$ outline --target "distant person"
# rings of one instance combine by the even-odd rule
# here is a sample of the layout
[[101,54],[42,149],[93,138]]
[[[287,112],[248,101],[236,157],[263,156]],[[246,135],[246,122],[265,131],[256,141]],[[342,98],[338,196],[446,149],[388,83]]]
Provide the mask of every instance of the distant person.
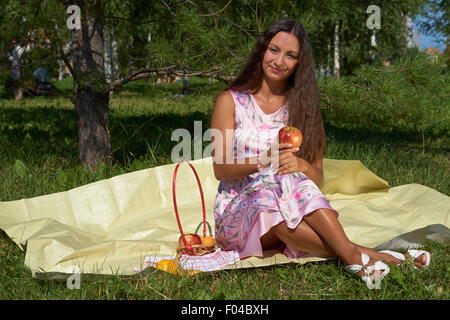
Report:
[[23,67],[21,61],[22,56],[25,51],[25,46],[20,46],[15,39],[9,43],[9,47],[12,48],[11,53],[6,54],[8,58],[11,62],[11,68],[9,77],[7,81],[6,85],[12,92],[14,96],[15,100],[20,100],[23,96],[23,82],[24,74]]
[[44,66],[40,66],[33,72],[32,76],[36,79],[37,85],[38,90],[47,91],[49,91],[52,87],[50,74],[48,70]]
[[36,84],[33,88],[29,88],[25,91],[33,95],[51,94],[53,87],[51,80],[50,74],[48,70],[44,65],[43,63],[39,67],[35,69],[32,75],[36,82]]
[[182,93],[184,96],[185,92],[188,96],[190,93],[190,87],[189,78],[185,76],[183,77],[182,86]]

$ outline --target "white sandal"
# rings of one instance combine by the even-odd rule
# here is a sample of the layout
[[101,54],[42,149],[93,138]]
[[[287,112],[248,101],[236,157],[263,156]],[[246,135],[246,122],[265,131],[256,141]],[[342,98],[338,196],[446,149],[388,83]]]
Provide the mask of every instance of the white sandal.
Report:
[[[381,281],[389,272],[390,270],[389,266],[381,261],[376,261],[374,265],[368,266],[367,265],[369,262],[370,258],[366,253],[361,253],[362,265],[354,264],[346,266],[345,267],[346,270],[353,274],[355,274],[361,271],[364,271],[364,275],[360,277],[362,281],[366,282],[367,286],[372,289],[373,284],[373,280],[377,280]],[[377,275],[374,271],[383,271],[381,275]]]
[[[424,250],[420,250],[410,249],[407,251],[409,255],[413,260],[419,257],[424,254],[425,254],[426,258],[426,262],[424,266],[424,267],[428,267],[430,265],[431,257],[429,252]],[[382,253],[386,253],[404,262],[406,259],[405,255],[401,253],[389,250],[383,250],[379,252]],[[419,268],[414,265],[414,268],[418,269]]]
[[[431,260],[431,256],[429,252],[424,250],[419,250],[411,249],[407,251],[410,256],[411,256],[413,260],[419,257],[424,254],[425,254],[426,260],[424,267],[428,267],[430,264]],[[417,268],[416,266],[413,267]]]

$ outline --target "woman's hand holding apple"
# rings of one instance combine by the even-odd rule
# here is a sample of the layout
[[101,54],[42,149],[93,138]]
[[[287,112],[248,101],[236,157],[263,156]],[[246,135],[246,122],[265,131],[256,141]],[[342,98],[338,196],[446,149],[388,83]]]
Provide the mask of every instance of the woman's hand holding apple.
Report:
[[304,172],[307,168],[307,162],[293,154],[298,151],[302,143],[303,138],[300,130],[292,126],[286,126],[279,130],[278,137],[278,141],[280,149],[276,162],[272,164],[274,171],[278,174],[286,174],[296,172]]
[[303,159],[293,154],[293,152],[288,152],[281,155],[280,154],[279,163],[279,167],[277,173],[280,174],[287,174],[295,172],[306,172],[308,168],[308,162],[307,162]]
[[261,154],[259,158],[259,166],[263,168],[267,167],[271,164],[273,172],[280,174],[285,174],[295,172],[301,172],[306,171],[308,167],[308,163],[304,160],[294,155],[294,153],[298,151],[302,143],[303,137],[300,130],[292,126],[286,126],[279,130],[278,138],[265,153]]
[[271,164],[273,172],[280,174],[286,174],[294,172],[305,172],[308,168],[308,162],[296,156],[294,153],[298,151],[302,143],[303,137],[301,131],[294,127],[290,126],[287,126],[279,130],[278,137],[278,141],[274,141],[274,142],[266,153],[262,154],[259,159],[260,166],[263,168],[267,167]]
[[271,164],[273,172],[279,173],[279,167],[287,163],[291,163],[293,159],[289,155],[296,157],[292,154],[300,149],[295,147],[289,143],[281,143],[278,141],[274,141],[270,147],[265,153],[261,155],[260,162],[262,168],[267,167]]

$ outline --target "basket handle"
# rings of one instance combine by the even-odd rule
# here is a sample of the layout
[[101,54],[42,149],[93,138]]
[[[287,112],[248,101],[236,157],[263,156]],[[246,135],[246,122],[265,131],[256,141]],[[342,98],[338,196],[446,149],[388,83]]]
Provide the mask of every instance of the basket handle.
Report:
[[[206,223],[208,227],[209,234],[212,235],[212,229],[208,221],[206,221]],[[196,229],[195,228],[195,233],[197,233],[200,227],[204,222],[200,222]],[[204,235],[205,237],[205,234]]]
[[203,225],[204,223],[203,232],[203,236],[206,237],[206,213],[205,206],[204,197],[200,181],[196,171],[190,162],[186,160],[181,160],[176,166],[174,171],[172,187],[173,199],[175,213],[179,230],[180,230],[181,236],[186,247],[186,241],[181,225],[179,215],[177,208],[175,187],[176,185],[176,177],[178,169],[181,164],[181,163],[185,162],[190,166],[193,171],[196,178],[200,193],[202,202],[203,216]]

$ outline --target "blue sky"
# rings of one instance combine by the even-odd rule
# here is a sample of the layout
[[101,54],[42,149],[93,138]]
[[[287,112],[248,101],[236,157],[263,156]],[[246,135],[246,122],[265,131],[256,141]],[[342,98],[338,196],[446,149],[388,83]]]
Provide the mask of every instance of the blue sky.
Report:
[[[422,50],[430,46],[439,48],[439,50],[443,52],[445,49],[445,42],[439,43],[439,44],[435,41],[438,40],[445,40],[445,35],[441,34],[434,36],[430,36],[426,35],[421,32],[420,33],[420,50]],[[413,24],[413,28],[420,31],[416,24],[416,22],[421,20],[424,19],[420,16],[414,20]]]

